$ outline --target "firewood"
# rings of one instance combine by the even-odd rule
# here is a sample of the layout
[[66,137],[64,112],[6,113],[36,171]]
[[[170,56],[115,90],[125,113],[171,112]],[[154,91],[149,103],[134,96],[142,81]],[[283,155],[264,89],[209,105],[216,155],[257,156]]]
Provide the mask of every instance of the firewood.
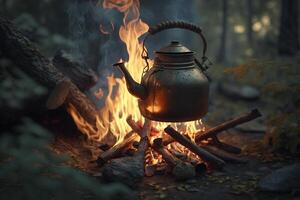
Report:
[[62,105],[65,101],[69,93],[70,88],[71,84],[71,82],[69,79],[65,79],[57,83],[56,87],[54,89],[51,93],[47,100],[46,105],[47,109],[51,110],[56,109]]
[[164,147],[162,138],[156,138],[153,142],[152,147],[155,151],[162,155],[163,158],[166,162],[171,168],[172,169],[172,173],[177,180],[185,180],[191,178],[195,176],[195,168],[192,164],[185,162],[182,161],[174,156]]
[[59,50],[55,55],[52,61],[56,68],[71,79],[73,83],[77,85],[80,90],[85,91],[89,89],[97,83],[98,78],[96,74],[92,69],[82,65],[82,64],[78,62],[69,54],[62,50]]
[[131,115],[129,115],[126,120],[128,125],[130,126],[132,130],[141,136],[142,132],[142,127],[140,126],[133,120]]
[[[45,86],[51,90],[55,87],[57,83],[67,78],[64,74],[59,71],[49,59],[42,55],[32,42],[27,38],[19,31],[15,27],[10,21],[0,17],[0,48],[7,58],[11,59],[19,68],[29,75],[38,82]],[[75,84],[71,82],[68,96],[66,97],[64,105],[69,106],[69,104],[73,105],[77,110],[82,117],[90,124],[95,127],[97,112],[97,108],[85,94],[81,92]]]
[[165,148],[164,147],[162,143],[162,138],[155,138],[153,142],[152,147],[155,151],[162,155],[163,158],[166,162],[171,168],[175,167],[180,161],[179,159],[171,154],[170,151],[169,151]]
[[164,129],[164,130],[166,133],[170,135],[173,139],[181,144],[197,155],[202,159],[207,162],[208,162],[212,165],[217,168],[222,168],[225,164],[225,162],[221,159],[208,152],[202,148],[198,146],[193,142],[189,140],[189,139],[182,135],[170,126],[169,126]]
[[234,155],[222,150],[217,148],[217,147],[209,145],[202,145],[204,146],[200,146],[204,149],[214,155],[222,159],[227,162],[238,163],[247,163],[247,160],[240,158]]
[[151,126],[152,122],[146,118],[145,119],[145,120],[140,136],[141,137],[138,149],[137,150],[136,156],[139,157],[144,160],[145,154],[145,153],[148,148],[149,141],[148,140],[148,136],[151,130]]
[[195,134],[197,135],[195,139],[196,143],[200,143],[203,140],[207,140],[205,139],[211,138],[215,136],[219,133],[225,130],[229,129],[246,122],[250,121],[259,117],[262,116],[258,109],[255,109],[248,113],[236,118],[223,123],[208,130],[203,133],[201,132]]
[[241,149],[235,146],[222,142],[215,136],[216,137],[213,137],[210,143],[208,143],[219,148],[220,149],[222,149],[224,151],[235,154],[239,154],[241,153]]
[[[139,134],[140,135],[141,135],[142,127],[138,122],[136,122],[133,120],[131,115],[129,115],[126,120],[128,125],[132,128],[132,130]],[[156,127],[151,126],[150,130],[150,134],[154,132],[158,132],[160,131],[155,128]]]
[[130,131],[127,135],[127,137],[120,143],[112,147],[108,150],[102,153],[99,157],[97,161],[97,164],[101,166],[107,162],[108,161],[121,155],[124,150],[124,149],[129,148],[130,144],[131,144],[138,139],[138,135],[136,134],[132,131]]
[[142,129],[140,142],[138,149],[135,155],[130,157],[126,157],[118,158],[110,160],[110,162],[106,163],[103,168],[103,176],[106,180],[110,181],[114,181],[121,182],[132,187],[139,183],[143,178],[145,174],[144,168],[145,164],[145,151],[147,150],[148,146],[148,135],[150,131],[151,124],[151,120],[145,119],[145,122]]

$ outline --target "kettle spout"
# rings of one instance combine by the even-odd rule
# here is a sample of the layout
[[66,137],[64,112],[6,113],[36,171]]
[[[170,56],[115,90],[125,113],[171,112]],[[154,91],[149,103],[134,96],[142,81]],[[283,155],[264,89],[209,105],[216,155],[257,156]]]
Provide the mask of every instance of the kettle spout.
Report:
[[117,66],[122,72],[124,75],[126,82],[127,88],[130,94],[131,94],[136,97],[140,99],[145,99],[146,97],[146,91],[144,87],[140,84],[135,81],[130,74],[126,68],[124,62],[119,62],[114,64],[113,65],[113,66]]

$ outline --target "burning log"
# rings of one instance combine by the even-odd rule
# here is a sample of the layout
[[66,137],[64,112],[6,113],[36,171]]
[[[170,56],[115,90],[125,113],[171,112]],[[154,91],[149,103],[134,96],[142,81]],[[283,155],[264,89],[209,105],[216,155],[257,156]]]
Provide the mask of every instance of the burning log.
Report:
[[179,159],[174,156],[165,148],[164,147],[162,142],[162,138],[155,138],[153,142],[152,147],[155,151],[162,155],[163,158],[170,167],[173,168],[178,164],[176,163],[182,162]]
[[97,161],[97,164],[101,166],[107,162],[108,161],[121,155],[122,152],[127,148],[129,148],[130,144],[131,144],[138,139],[138,135],[135,134],[134,131],[130,131],[127,135],[127,137],[120,143],[114,146],[108,150],[102,153],[99,157]]
[[148,148],[148,135],[150,131],[151,125],[151,121],[145,118],[145,122],[142,129],[141,134],[140,145],[139,143],[138,149],[135,155],[131,157],[126,157],[118,158],[110,160],[111,161],[104,165],[103,170],[103,176],[106,180],[110,181],[114,181],[121,182],[125,184],[130,186],[134,186],[142,180],[144,176],[145,153]]
[[182,161],[174,156],[165,148],[164,147],[162,138],[156,138],[153,142],[152,148],[157,152],[162,155],[163,158],[166,162],[171,168],[172,169],[172,173],[178,181],[179,180],[183,180],[191,178],[195,176],[195,168],[192,164],[185,162]]
[[[138,122],[136,122],[133,120],[131,115],[129,115],[126,120],[128,125],[132,128],[132,130],[139,134],[140,135],[141,135],[142,127]],[[150,128],[150,133],[152,132],[156,132],[156,133],[160,131],[153,127]]]
[[[59,71],[49,59],[42,55],[32,42],[28,39],[19,31],[18,31],[10,21],[0,17],[0,41],[1,45],[0,48],[7,58],[8,57],[10,59],[25,72],[38,82],[47,87],[51,90],[56,86],[56,84],[64,80],[68,79],[64,74]],[[96,107],[85,94],[81,92],[75,84],[71,81],[69,89],[69,93],[65,99],[64,105],[68,106],[69,104],[73,105],[84,119],[90,124],[94,126],[96,121],[97,111]]]
[[259,117],[262,116],[258,109],[255,109],[248,113],[236,118],[223,123],[208,130],[203,133],[198,133],[195,139],[196,143],[200,143],[203,140],[205,140],[209,138],[213,138],[215,136],[219,133],[225,130],[229,129],[246,122],[250,121]]
[[141,138],[138,149],[137,150],[136,157],[143,160],[143,164],[144,163],[145,153],[148,148],[149,141],[148,140],[148,136],[151,130],[151,121],[145,118],[145,120],[140,136]]
[[138,125],[138,123],[133,120],[131,115],[129,115],[126,120],[128,124],[132,129],[132,130],[141,136],[142,132],[142,127]]
[[178,142],[200,157],[205,161],[211,164],[215,167],[218,168],[222,168],[225,164],[225,162],[221,159],[208,152],[202,148],[198,146],[193,142],[188,139],[184,136],[175,130],[170,126],[169,126],[165,128],[164,131],[171,136],[174,140]]

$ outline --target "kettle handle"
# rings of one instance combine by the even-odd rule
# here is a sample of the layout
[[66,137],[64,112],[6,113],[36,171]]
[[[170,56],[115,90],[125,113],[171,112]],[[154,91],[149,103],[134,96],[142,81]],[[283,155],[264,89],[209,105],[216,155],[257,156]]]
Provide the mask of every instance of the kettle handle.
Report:
[[164,30],[169,29],[177,28],[186,29],[192,31],[196,33],[201,37],[203,44],[203,52],[202,59],[205,60],[206,58],[205,53],[206,55],[207,47],[207,43],[205,38],[203,34],[202,33],[202,29],[198,26],[194,25],[194,24],[182,21],[166,21],[164,22],[158,24],[158,25],[150,27],[148,31],[149,34],[153,35]]

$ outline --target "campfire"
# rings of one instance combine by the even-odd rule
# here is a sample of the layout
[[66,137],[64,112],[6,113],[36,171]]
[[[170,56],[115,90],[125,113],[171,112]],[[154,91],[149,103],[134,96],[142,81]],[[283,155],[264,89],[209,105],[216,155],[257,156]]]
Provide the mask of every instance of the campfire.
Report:
[[[220,132],[255,119],[261,115],[257,109],[211,128],[204,125],[200,118],[193,121],[173,123],[167,121],[163,122],[151,120],[142,116],[137,98],[133,97],[127,90],[126,79],[111,75],[107,77],[108,85],[108,95],[103,97],[103,87],[95,94],[105,100],[105,104],[100,111],[84,92],[96,83],[96,74],[90,70],[83,68],[79,63],[71,61],[60,52],[51,60],[43,56],[26,37],[7,20],[1,19],[0,24],[3,38],[7,38],[3,44],[9,57],[19,57],[14,60],[16,64],[42,84],[52,90],[46,105],[47,109],[55,109],[59,107],[65,107],[72,117],[81,133],[85,135],[87,139],[93,146],[91,150],[93,161],[97,161],[104,175],[108,180],[125,182],[130,181],[136,183],[142,180],[144,176],[152,176],[156,174],[171,173],[175,178],[180,180],[190,178],[198,174],[221,168],[228,162],[246,162],[234,154],[240,154],[241,149],[222,142],[217,137]],[[128,1],[128,4],[116,3],[106,0],[102,6],[109,9],[116,9],[124,14],[123,24],[119,31],[120,38],[126,44],[129,58],[124,65],[132,76],[134,80],[138,80],[140,76],[144,74],[145,58],[150,69],[154,62],[146,57],[141,57],[146,50],[138,38],[147,32],[156,32],[163,28],[177,27],[190,29],[201,35],[201,29],[193,25],[182,22],[168,22],[151,29],[140,18],[138,1]],[[18,51],[14,51],[14,48],[9,48],[11,43],[17,45]],[[157,113],[158,108],[153,106],[152,110]],[[108,147],[100,150],[99,145]],[[206,45],[204,41],[204,54],[206,49]],[[198,65],[198,61],[191,60]],[[202,117],[205,112],[200,112]],[[172,44],[178,46],[176,42]]]
[[[87,136],[88,140],[102,144],[109,138],[114,138],[114,144],[100,153],[93,154],[97,160],[98,165],[102,167],[104,175],[110,179],[120,179],[127,173],[134,176],[139,180],[145,176],[152,176],[161,172],[173,174],[178,179],[185,179],[213,169],[219,169],[224,166],[226,161],[235,162],[244,162],[246,161],[234,155],[240,153],[240,149],[231,145],[223,143],[218,139],[217,134],[223,131],[261,116],[257,109],[239,117],[221,124],[213,128],[209,128],[204,125],[201,119],[193,121],[174,123],[154,121],[143,117],[139,109],[138,100],[127,91],[126,81],[124,77],[120,78],[116,77],[113,74],[107,77],[108,89],[108,94],[105,98],[101,95],[105,100],[105,104],[102,109],[98,111],[86,102],[79,107],[70,101],[68,104],[68,110],[80,131]],[[125,66],[132,76],[134,80],[139,80],[144,71],[145,61],[141,56],[145,50],[143,45],[138,39],[150,29],[147,24],[140,19],[139,6],[139,1],[130,1],[130,3],[117,3],[113,1],[105,0],[102,7],[109,9],[115,9],[124,14],[123,24],[119,30],[120,39],[126,44],[129,60],[125,62]],[[147,60],[148,66],[152,66],[153,60]],[[104,34],[108,34],[101,25],[100,29]],[[99,91],[104,90],[101,87]]]

